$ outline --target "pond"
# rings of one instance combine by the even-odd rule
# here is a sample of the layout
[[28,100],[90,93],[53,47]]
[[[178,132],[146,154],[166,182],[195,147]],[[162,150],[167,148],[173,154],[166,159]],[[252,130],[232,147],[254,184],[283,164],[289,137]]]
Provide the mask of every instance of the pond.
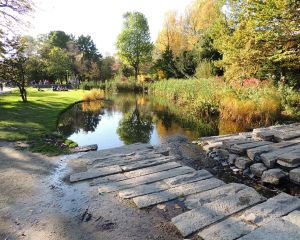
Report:
[[196,118],[190,114],[186,114],[173,104],[162,99],[147,95],[129,94],[115,94],[113,95],[107,95],[104,100],[78,103],[67,109],[60,117],[58,124],[58,130],[68,138],[78,143],[80,146],[93,144],[97,144],[99,149],[105,149],[140,142],[155,144],[159,144],[164,137],[179,134],[186,136],[191,140],[195,140],[202,136],[217,135],[220,133],[235,132],[241,131],[241,129],[223,124],[219,124],[219,120],[210,118],[208,119]]

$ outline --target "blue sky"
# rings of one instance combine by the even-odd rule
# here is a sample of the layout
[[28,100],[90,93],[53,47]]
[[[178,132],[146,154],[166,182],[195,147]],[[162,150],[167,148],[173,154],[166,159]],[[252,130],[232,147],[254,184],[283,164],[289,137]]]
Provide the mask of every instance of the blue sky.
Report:
[[186,7],[193,0],[154,0],[150,1],[146,0],[87,0],[83,1],[75,0],[36,0],[37,8],[31,20],[31,27],[25,32],[34,36],[46,33],[52,30],[62,30],[68,33],[71,33],[77,36],[81,34],[87,35],[91,35],[101,53],[105,55],[115,53],[115,43],[117,36],[121,30],[123,20],[122,15],[128,11],[140,11],[147,17],[153,42],[156,38],[162,26],[165,12],[173,10],[183,13]]

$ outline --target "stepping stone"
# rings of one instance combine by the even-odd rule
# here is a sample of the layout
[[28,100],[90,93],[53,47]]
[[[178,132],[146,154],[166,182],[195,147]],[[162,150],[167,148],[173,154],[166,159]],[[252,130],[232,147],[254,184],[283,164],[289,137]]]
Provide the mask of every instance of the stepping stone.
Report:
[[150,144],[134,143],[136,144],[127,145],[119,147],[108,149],[92,152],[90,152],[84,155],[83,157],[87,159],[94,159],[101,158],[116,154],[120,154],[124,155],[125,154],[129,154],[135,152],[143,151],[152,149],[153,152],[153,146]]
[[238,238],[249,233],[255,229],[257,228],[253,225],[248,224],[236,218],[232,217],[231,217],[227,219],[218,223],[212,225],[199,232],[198,236],[205,240],[233,240]]
[[[257,228],[258,226],[250,222],[245,221],[242,214],[242,219],[238,216],[232,216],[225,220],[221,222],[214,224],[203,230],[199,232],[199,236],[206,240],[233,240],[238,238],[251,232]],[[299,226],[300,226],[300,211],[293,211],[293,212],[283,218],[283,219]],[[275,220],[286,214],[286,211],[285,211],[278,215],[275,207],[274,210],[275,216],[270,220],[263,222],[266,224],[271,221]],[[267,200],[269,201],[256,206],[263,205],[270,205],[274,204],[274,197],[273,200]],[[283,200],[282,206],[289,203]],[[276,205],[281,202],[277,199]],[[272,210],[269,210],[269,214],[273,215],[272,214]],[[255,206],[249,210],[253,209],[257,207]],[[251,216],[254,218],[256,216]]]
[[295,130],[297,131],[292,131],[284,133],[276,134],[274,136],[275,140],[280,141],[284,141],[299,137],[300,137],[300,130]]
[[119,192],[119,196],[124,199],[126,199],[144,195],[156,192],[160,192],[161,191],[166,190],[171,187],[166,184],[162,182],[156,182],[154,183],[141,185],[131,188],[123,190]]
[[189,167],[184,166],[177,168],[168,170],[147,175],[134,178],[131,178],[123,181],[107,183],[108,184],[103,184],[99,186],[98,191],[101,193],[107,193],[130,188],[134,187],[138,185],[146,184],[156,182],[161,180],[179,175],[181,175],[194,172],[195,171],[194,169]]
[[110,175],[105,177],[101,177],[93,179],[93,180],[90,184],[90,186],[95,186],[100,184],[104,184],[104,183],[120,181],[128,179],[124,174],[120,173],[118,174]]
[[285,180],[287,176],[281,169],[277,168],[273,169],[270,169],[266,171],[264,171],[261,177],[261,179],[263,183],[267,183],[271,184],[276,185],[280,184],[283,180]]
[[261,177],[264,171],[268,170],[267,169],[263,163],[256,163],[250,166],[250,170],[253,175],[257,177]]
[[300,168],[298,168],[291,170],[289,173],[289,175],[290,181],[296,184],[300,185]]
[[113,165],[122,165],[122,166],[135,163],[142,161],[143,161],[156,158],[164,158],[167,156],[163,156],[160,154],[158,154],[150,152],[144,152],[142,156],[138,155],[134,155],[125,157],[117,156],[119,157],[107,157],[100,159],[93,159],[92,161],[88,162],[87,167],[90,168],[96,168],[108,166]]
[[75,182],[79,181],[86,180],[98,177],[106,176],[122,172],[122,169],[117,165],[113,166],[111,166],[97,169],[93,169],[89,170],[89,171],[72,174],[70,177],[70,182]]
[[269,145],[274,143],[268,141],[256,141],[256,142],[241,144],[235,144],[231,146],[229,150],[234,153],[241,154],[245,154],[248,149],[256,148],[256,147]]
[[275,167],[276,162],[280,155],[288,153],[295,150],[300,150],[300,144],[296,144],[298,145],[288,146],[290,147],[281,148],[277,150],[262,154],[260,156],[263,162],[268,168],[272,168]]
[[300,207],[300,199],[296,197],[289,195],[285,193],[281,193],[281,194],[269,199],[265,202],[255,206],[247,210],[240,216],[240,220],[247,221],[258,226],[261,226],[267,223],[291,212]]
[[218,199],[232,195],[236,194],[239,191],[243,189],[247,188],[247,186],[243,184],[233,183],[231,183],[214,189],[199,193],[187,196],[185,202],[184,202],[187,208],[190,209],[198,208],[202,206],[207,203],[212,202]]
[[287,153],[283,154],[278,157],[277,162],[278,164],[284,167],[294,168],[300,166],[300,149]]
[[253,161],[246,157],[237,157],[235,161],[235,166],[238,168],[243,170],[249,167],[253,162]]
[[265,225],[238,239],[241,240],[251,240],[255,239],[274,240],[299,240],[300,238],[300,227],[288,221],[286,221],[282,219],[278,219]]
[[133,198],[134,203],[136,204],[138,208],[143,208],[148,207],[153,205],[171,200],[172,200],[178,197],[205,191],[221,186],[225,184],[223,181],[213,178],[209,178],[211,179],[201,180],[203,181],[194,182],[182,185],[163,191],[157,193],[153,193],[148,195]]
[[[123,174],[128,178],[132,178],[147,175],[153,173],[159,172],[171,169],[179,167],[183,166],[182,165],[176,162],[167,162],[167,163],[151,167],[144,168],[132,171],[126,172]],[[121,167],[121,168],[125,170],[125,168]]]
[[247,150],[247,156],[252,160],[256,160],[256,161],[260,160],[260,156],[262,153],[266,153],[271,151],[278,150],[278,149],[290,146],[295,145],[299,143],[300,143],[300,140],[296,141],[291,140],[291,141],[277,143],[264,146],[262,146],[250,149]]
[[213,175],[207,171],[205,170],[200,170],[193,173],[182,175],[166,179],[163,181],[171,187],[173,187],[177,185],[189,183],[197,181],[202,180],[213,177]]
[[244,144],[257,142],[259,141],[249,138],[240,138],[242,139],[227,140],[223,141],[223,145],[226,149],[230,149],[233,145],[238,144]]
[[128,172],[126,171],[130,171],[142,168],[159,165],[164,163],[176,160],[176,158],[172,157],[162,157],[160,158],[156,158],[139,161],[126,165],[121,166],[122,170]]
[[214,223],[224,218],[242,210],[253,205],[261,202],[265,200],[265,198],[258,194],[253,188],[248,187],[239,191],[235,194],[231,196],[225,197],[209,203],[203,205],[203,206],[184,213],[172,218],[172,222],[178,229],[184,237],[185,237]]

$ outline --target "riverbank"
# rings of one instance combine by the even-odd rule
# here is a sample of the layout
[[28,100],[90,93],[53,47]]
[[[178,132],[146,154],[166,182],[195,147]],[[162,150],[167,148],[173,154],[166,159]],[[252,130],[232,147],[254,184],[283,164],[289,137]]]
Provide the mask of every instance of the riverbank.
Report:
[[149,92],[151,94],[165,98],[171,101],[187,113],[198,117],[219,116],[222,121],[231,121],[240,124],[247,124],[249,129],[262,126],[270,125],[283,119],[288,119],[299,120],[300,116],[300,93],[286,86],[282,85],[275,87],[268,83],[239,86],[232,87],[219,79],[213,78],[208,79],[174,79],[159,81],[149,84]]
[[54,92],[50,90],[39,91],[35,89],[28,88],[28,103],[22,103],[18,91],[15,91],[1,95],[0,100],[0,109],[1,113],[0,118],[0,140],[9,141],[22,141],[27,142],[31,150],[51,155],[55,155],[68,152],[68,143],[72,146],[72,142],[68,141],[62,136],[56,132],[57,122],[59,115],[69,106],[79,101],[81,101],[86,91],[80,90],[75,90],[63,92]]

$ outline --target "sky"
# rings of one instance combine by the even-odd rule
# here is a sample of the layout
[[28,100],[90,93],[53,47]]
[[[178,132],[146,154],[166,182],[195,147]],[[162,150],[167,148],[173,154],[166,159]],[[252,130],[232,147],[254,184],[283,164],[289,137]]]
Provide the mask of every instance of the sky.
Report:
[[147,18],[153,43],[162,27],[165,12],[172,10],[183,13],[186,7],[193,0],[105,0],[35,0],[37,8],[31,20],[31,27],[25,31],[28,34],[34,36],[47,33],[53,30],[61,30],[73,35],[78,36],[82,34],[91,36],[97,46],[98,50],[104,55],[111,55],[115,53],[115,43],[118,35],[122,28],[123,18],[123,14],[128,11],[138,11],[143,13]]

